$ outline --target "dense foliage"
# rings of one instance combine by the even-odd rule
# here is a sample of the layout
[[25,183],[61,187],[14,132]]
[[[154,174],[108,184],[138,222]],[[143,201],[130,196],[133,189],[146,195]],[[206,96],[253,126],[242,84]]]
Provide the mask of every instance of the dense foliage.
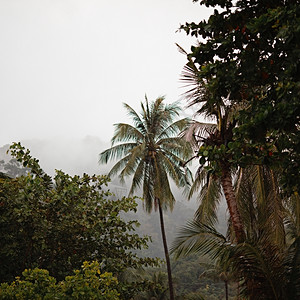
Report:
[[116,300],[120,298],[117,289],[118,280],[109,272],[101,273],[99,262],[91,262],[93,263],[84,262],[81,270],[75,270],[73,275],[67,276],[63,281],[57,282],[55,278],[49,275],[49,271],[37,268],[33,269],[27,269],[22,273],[22,277],[18,277],[11,284],[3,283],[0,286],[0,299],[4,300],[15,299],[83,299]]
[[[299,228],[299,216],[300,134],[300,58],[300,18],[299,1],[264,0],[260,1],[203,0],[199,3],[216,9],[207,20],[197,23],[188,23],[180,27],[187,33],[199,38],[199,43],[191,48],[191,53],[187,53],[179,47],[180,51],[186,54],[188,62],[184,68],[183,79],[190,87],[186,95],[188,104],[196,109],[199,115],[213,119],[214,125],[194,122],[186,134],[193,145],[200,163],[191,193],[200,190],[200,206],[194,219],[185,227],[173,248],[179,255],[195,252],[209,255],[215,262],[217,267],[227,274],[231,273],[241,288],[240,293],[250,299],[298,299],[300,294],[299,273],[300,269]],[[215,231],[216,211],[223,193],[225,197],[230,215],[227,237]]]
[[147,236],[141,237],[133,231],[139,224],[134,220],[125,221],[119,214],[136,210],[137,203],[131,198],[124,198],[120,200],[113,199],[110,192],[105,187],[108,181],[107,176],[70,176],[58,170],[53,179],[43,172],[39,166],[38,161],[30,156],[29,150],[25,150],[20,144],[14,144],[11,148],[12,154],[27,167],[32,170],[28,175],[14,178],[0,178],[0,230],[1,234],[0,249],[0,275],[1,281],[11,281],[25,269],[37,267],[48,270],[52,276],[59,280],[72,273],[73,269],[79,268],[84,260],[98,260],[101,264],[101,269],[118,275],[128,268],[136,268],[155,264],[157,260],[148,258],[139,258],[135,252],[140,249],[146,248],[149,240]]
[[201,97],[204,107],[212,109],[217,105],[226,106],[235,110],[232,124],[239,123],[238,129],[233,130],[234,135],[232,143],[225,149],[230,159],[233,163],[244,166],[250,163],[268,164],[277,165],[282,169],[283,175],[281,179],[282,186],[290,193],[299,191],[300,157],[300,136],[299,132],[300,120],[300,78],[300,2],[293,0],[251,0],[243,1],[221,0],[204,0],[199,3],[216,9],[207,21],[202,21],[198,23],[188,23],[180,27],[191,35],[202,38],[197,46],[193,46],[188,56],[189,62],[185,75],[190,76],[194,66],[198,71],[195,77],[199,84],[190,91],[191,96]]

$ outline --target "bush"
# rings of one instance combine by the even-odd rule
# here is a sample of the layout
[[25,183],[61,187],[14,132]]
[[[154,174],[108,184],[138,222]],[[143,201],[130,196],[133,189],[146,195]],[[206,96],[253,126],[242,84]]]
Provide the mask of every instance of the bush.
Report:
[[84,262],[81,270],[75,270],[74,275],[65,277],[65,280],[57,283],[55,278],[49,275],[47,270],[35,268],[26,270],[22,273],[23,279],[16,277],[16,280],[10,284],[6,283],[2,283],[0,287],[0,299],[65,299],[87,299],[116,300],[120,298],[116,288],[118,283],[117,279],[107,272],[101,274],[99,263],[95,261],[91,263]]

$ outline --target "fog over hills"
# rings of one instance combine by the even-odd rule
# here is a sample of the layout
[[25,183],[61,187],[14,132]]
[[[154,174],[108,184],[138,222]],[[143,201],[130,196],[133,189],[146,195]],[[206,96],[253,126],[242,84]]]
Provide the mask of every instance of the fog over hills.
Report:
[[59,138],[37,139],[29,139],[21,141],[21,144],[26,148],[30,149],[31,155],[39,160],[41,166],[45,172],[51,175],[54,175],[55,169],[62,170],[71,175],[82,175],[83,173],[94,174],[103,174],[108,171],[109,167],[104,165],[99,166],[98,161],[98,154],[110,145],[104,142],[100,138],[93,136],[87,136],[81,139],[69,138]]

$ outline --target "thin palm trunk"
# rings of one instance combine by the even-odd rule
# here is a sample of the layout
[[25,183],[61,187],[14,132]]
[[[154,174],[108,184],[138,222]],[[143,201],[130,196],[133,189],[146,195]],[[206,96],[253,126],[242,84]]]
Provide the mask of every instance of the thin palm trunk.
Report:
[[229,212],[236,238],[237,242],[242,242],[244,239],[244,233],[242,220],[238,209],[237,202],[234,190],[233,188],[231,175],[230,170],[227,166],[223,166],[222,170],[221,181],[222,186],[226,200]]
[[160,219],[160,223],[162,236],[163,244],[165,255],[166,262],[167,266],[168,279],[170,298],[170,300],[174,300],[173,279],[172,281],[172,278],[171,267],[168,249],[165,231],[163,215],[161,204],[159,199],[157,199],[159,212]]
[[223,281],[225,282],[225,296],[226,300],[230,299],[228,297],[228,281],[227,280]]

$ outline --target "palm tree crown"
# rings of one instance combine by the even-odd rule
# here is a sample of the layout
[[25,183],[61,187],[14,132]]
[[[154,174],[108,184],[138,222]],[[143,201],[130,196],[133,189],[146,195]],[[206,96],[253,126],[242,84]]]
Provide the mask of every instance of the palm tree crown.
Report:
[[175,200],[170,187],[169,178],[173,180],[178,187],[187,187],[187,178],[191,176],[189,170],[183,170],[184,161],[191,155],[191,148],[187,142],[177,135],[188,125],[188,119],[181,119],[174,122],[174,118],[178,116],[181,109],[176,103],[168,105],[163,104],[164,97],[160,97],[150,104],[146,98],[145,103],[141,103],[141,113],[139,114],[127,104],[123,104],[133,122],[133,125],[122,123],[115,124],[115,131],[112,140],[112,147],[104,151],[100,155],[100,163],[106,163],[111,159],[120,159],[113,167],[107,176],[111,177],[119,173],[120,182],[124,181],[125,177],[132,176],[132,182],[129,195],[132,195],[138,188],[142,188],[146,211],[151,212],[152,208],[157,208],[157,200],[160,199],[164,208],[172,208]]

